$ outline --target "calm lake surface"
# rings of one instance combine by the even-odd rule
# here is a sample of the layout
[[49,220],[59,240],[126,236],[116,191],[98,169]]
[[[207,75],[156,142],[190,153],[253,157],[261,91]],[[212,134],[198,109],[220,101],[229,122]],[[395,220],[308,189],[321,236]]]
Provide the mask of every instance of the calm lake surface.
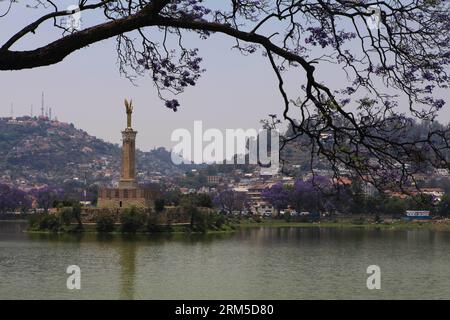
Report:
[[[145,236],[51,235],[25,234],[26,223],[0,221],[0,299],[364,299],[450,299],[450,233],[425,230],[375,230],[320,228],[255,228],[241,230],[231,234]],[[366,286],[366,270],[369,265],[378,265],[381,269],[381,290],[368,290]],[[67,290],[66,285],[68,265],[78,265],[81,269],[81,290]]]

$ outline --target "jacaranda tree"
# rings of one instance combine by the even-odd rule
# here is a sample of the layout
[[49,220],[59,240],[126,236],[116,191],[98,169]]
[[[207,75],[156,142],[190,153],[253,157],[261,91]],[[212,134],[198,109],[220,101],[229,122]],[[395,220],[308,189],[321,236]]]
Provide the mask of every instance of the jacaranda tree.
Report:
[[0,213],[4,213],[9,211],[13,211],[18,209],[24,211],[31,208],[31,199],[26,192],[13,187],[11,187],[5,184],[0,184]]
[[55,201],[63,199],[63,193],[62,189],[48,186],[44,186],[44,187],[32,189],[30,193],[36,200],[39,207],[43,209],[46,214],[48,210],[48,209],[52,207]]
[[241,211],[245,209],[248,200],[245,194],[241,192],[237,192],[231,189],[227,189],[218,193],[213,199],[213,203],[223,211],[230,214],[234,211]]
[[269,203],[277,210],[277,214],[280,215],[280,211],[288,207],[291,194],[290,190],[284,186],[281,182],[275,184],[270,187],[263,190],[261,194],[262,198]]
[[[0,70],[16,70],[41,67],[58,63],[75,51],[108,38],[116,38],[119,71],[131,79],[137,75],[149,74],[166,107],[176,111],[181,103],[172,97],[195,85],[203,70],[199,50],[184,42],[186,33],[194,33],[206,41],[217,34],[222,34],[235,40],[234,48],[246,55],[264,54],[278,81],[283,118],[290,123],[291,133],[284,142],[300,136],[306,138],[312,157],[321,157],[328,161],[338,177],[341,166],[352,169],[363,180],[380,186],[386,179],[386,172],[396,171],[399,177],[394,181],[401,185],[413,178],[414,170],[410,163],[425,163],[435,167],[448,166],[449,126],[435,126],[433,121],[445,103],[442,95],[449,85],[448,69],[450,62],[450,12],[448,0],[233,0],[226,1],[200,0],[79,0],[77,9],[67,10],[54,1],[36,0],[25,1],[10,0],[2,1],[0,17],[14,14],[13,8],[26,2],[30,10],[41,10],[42,16],[8,35],[6,31],[2,32],[3,42],[0,46]],[[39,33],[39,27],[46,23],[62,30],[61,37],[41,46],[23,50],[31,36]],[[98,21],[79,30],[61,21],[78,12],[84,13],[93,12]],[[295,85],[299,90],[291,97],[286,88],[286,71],[298,72]],[[415,119],[427,125],[427,134],[417,135],[408,134]],[[331,74],[340,85],[330,83]]]

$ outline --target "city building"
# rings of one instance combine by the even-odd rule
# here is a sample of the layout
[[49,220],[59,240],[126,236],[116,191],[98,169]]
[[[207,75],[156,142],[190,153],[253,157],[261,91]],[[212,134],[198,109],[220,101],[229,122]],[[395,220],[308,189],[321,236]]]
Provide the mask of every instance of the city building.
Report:
[[220,182],[220,177],[216,175],[212,175],[214,176],[207,176],[207,180],[208,184],[219,184]]

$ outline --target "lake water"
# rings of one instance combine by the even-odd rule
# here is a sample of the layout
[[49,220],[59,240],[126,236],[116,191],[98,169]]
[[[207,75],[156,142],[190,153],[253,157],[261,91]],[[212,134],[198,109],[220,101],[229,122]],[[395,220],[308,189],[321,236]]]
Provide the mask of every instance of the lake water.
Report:
[[[321,228],[260,228],[244,229],[230,234],[141,236],[57,235],[27,234],[23,232],[27,224],[16,222],[0,222],[0,299],[364,299],[432,299],[441,298],[450,299],[450,233],[425,230],[376,230]],[[66,286],[66,268],[70,265],[78,265],[81,269],[81,290],[68,290]],[[381,269],[381,290],[370,290],[366,288],[367,270],[368,265],[378,265]]]

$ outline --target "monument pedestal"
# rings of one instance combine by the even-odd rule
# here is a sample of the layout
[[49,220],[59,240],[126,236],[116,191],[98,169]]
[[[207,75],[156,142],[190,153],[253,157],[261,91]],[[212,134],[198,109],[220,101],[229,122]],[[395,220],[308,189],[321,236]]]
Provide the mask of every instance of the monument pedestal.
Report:
[[135,179],[130,179],[126,180],[122,179],[119,181],[118,188],[121,189],[125,189],[138,188],[138,184]]

